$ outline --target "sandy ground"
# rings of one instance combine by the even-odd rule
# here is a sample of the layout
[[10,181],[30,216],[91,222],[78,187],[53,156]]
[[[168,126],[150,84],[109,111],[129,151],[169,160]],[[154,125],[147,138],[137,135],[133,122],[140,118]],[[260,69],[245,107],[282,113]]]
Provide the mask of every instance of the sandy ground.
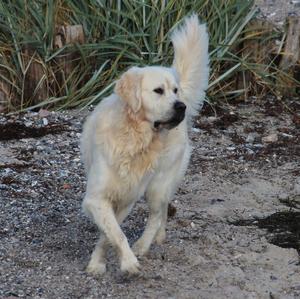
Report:
[[286,18],[290,16],[300,16],[300,0],[255,0],[255,4],[260,10],[260,12],[261,16],[279,26],[280,27],[282,27],[285,23]]
[[[94,277],[85,273],[84,269],[98,236],[97,228],[82,214],[80,205],[84,194],[85,182],[78,146],[82,122],[87,112],[49,113],[43,112],[0,118],[0,298],[206,298],[300,298],[299,234],[300,180],[300,120],[295,111],[300,111],[299,102],[290,102],[291,114],[274,100],[270,99],[259,103],[251,102],[226,107],[217,111],[217,116],[207,108],[197,120],[191,132],[191,138],[194,149],[189,169],[170,207],[167,240],[162,246],[153,245],[147,257],[141,258],[142,276],[128,279],[120,274],[116,256],[112,249],[109,255],[108,272],[102,277]],[[141,199],[124,223],[123,227],[131,243],[141,234],[147,217],[147,207]],[[268,230],[255,226],[268,215],[279,215],[288,210],[293,226],[282,231],[282,225],[271,225]],[[280,244],[278,236],[290,238]]]

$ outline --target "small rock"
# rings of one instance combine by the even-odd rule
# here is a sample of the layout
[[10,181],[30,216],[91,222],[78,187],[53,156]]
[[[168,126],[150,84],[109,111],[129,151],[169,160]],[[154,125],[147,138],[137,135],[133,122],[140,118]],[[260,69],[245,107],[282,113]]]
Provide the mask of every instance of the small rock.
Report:
[[254,144],[253,147],[258,148],[262,148],[265,147],[261,144]]
[[293,0],[289,3],[293,4],[297,5],[295,6],[300,5],[300,0]]
[[43,118],[42,121],[43,121],[43,125],[45,126],[49,125],[47,124],[49,123],[47,118]]
[[300,115],[296,114],[295,113],[292,119],[292,120],[297,128],[298,127],[300,126]]
[[175,206],[173,206],[170,202],[168,205],[168,215],[169,217],[173,217],[176,213],[177,210]]
[[31,127],[33,124],[33,122],[31,121],[27,121],[23,124],[27,127]]
[[271,134],[262,138],[262,141],[265,143],[273,143],[278,141],[278,134],[274,133],[272,134]]
[[294,136],[286,133],[281,133],[281,136],[285,138],[291,139],[295,137]]
[[273,281],[278,279],[276,276],[272,275],[270,275],[270,279],[273,280]]
[[300,178],[297,178],[295,182],[294,188],[294,192],[296,195],[300,195]]
[[289,194],[285,193],[281,193],[278,195],[278,199],[282,201],[286,201],[289,197]]
[[215,122],[217,119],[217,117],[215,117],[211,116],[207,118],[208,122]]
[[232,146],[228,147],[227,146],[227,150],[232,151],[234,151],[236,148]]
[[246,142],[249,143],[253,143],[255,140],[255,136],[253,134],[249,134],[246,139]]
[[200,133],[201,131],[201,129],[197,128],[192,128],[193,132]]
[[246,148],[248,154],[251,155],[255,154],[255,153],[252,149],[248,148]]
[[214,199],[216,198],[212,199],[210,203],[212,204],[221,203],[219,202],[223,202],[226,200],[219,198]]
[[48,116],[52,113],[51,112],[45,109],[40,109],[38,113],[39,115],[39,117],[43,118]]
[[71,189],[71,185],[67,183],[63,184],[63,189]]

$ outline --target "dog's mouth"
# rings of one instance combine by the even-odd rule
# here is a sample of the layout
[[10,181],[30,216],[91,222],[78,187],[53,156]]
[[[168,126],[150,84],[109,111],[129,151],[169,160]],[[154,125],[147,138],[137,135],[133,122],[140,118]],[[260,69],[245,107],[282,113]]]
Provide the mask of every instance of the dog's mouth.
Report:
[[170,119],[166,121],[155,121],[154,124],[154,128],[157,130],[165,129],[170,130],[174,128],[180,124],[184,119],[185,118],[185,114],[184,112],[182,113],[177,113]]

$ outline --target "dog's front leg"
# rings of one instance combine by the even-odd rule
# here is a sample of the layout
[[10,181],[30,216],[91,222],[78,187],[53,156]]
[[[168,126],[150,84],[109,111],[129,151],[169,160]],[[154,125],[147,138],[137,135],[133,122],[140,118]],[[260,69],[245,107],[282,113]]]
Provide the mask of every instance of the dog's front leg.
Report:
[[[127,272],[131,274],[139,273],[139,264],[137,259],[130,248],[126,237],[122,231],[119,225],[118,220],[121,222],[122,219],[117,219],[112,206],[112,203],[108,200],[100,199],[102,200],[92,200],[86,199],[84,202],[84,208],[89,211],[92,215],[95,222],[101,231],[103,231],[108,240],[117,250],[119,254],[121,267],[121,272]],[[99,246],[101,247],[96,247],[95,258],[99,257],[102,253],[101,240]],[[128,213],[127,209],[121,211],[118,216],[124,219]]]
[[[104,274],[106,271],[106,253],[109,246],[109,242],[105,234],[102,234],[96,245],[91,257],[90,261],[86,269],[87,272],[94,274]],[[117,220],[120,225],[127,216],[132,207],[131,205],[128,207],[126,207],[122,209],[117,210],[116,215]]]

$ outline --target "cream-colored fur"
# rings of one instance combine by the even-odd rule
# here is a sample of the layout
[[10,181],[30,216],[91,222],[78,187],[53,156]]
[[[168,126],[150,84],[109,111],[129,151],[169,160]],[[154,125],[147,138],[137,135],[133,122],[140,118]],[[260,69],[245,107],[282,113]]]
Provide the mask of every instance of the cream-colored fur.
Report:
[[[82,156],[87,174],[87,188],[85,197],[83,201],[83,209],[103,232],[90,260],[87,271],[95,274],[104,273],[106,269],[106,261],[105,254],[109,244],[116,248],[119,254],[121,271],[136,273],[139,269],[139,263],[136,256],[145,254],[154,240],[159,243],[164,242],[168,204],[185,172],[190,156],[190,149],[188,137],[188,120],[194,115],[203,101],[208,80],[208,38],[205,25],[200,25],[197,16],[193,15],[185,20],[184,25],[173,33],[172,40],[175,52],[173,66],[168,68],[158,66],[141,68],[133,67],[123,74],[116,84],[115,92],[100,103],[85,123],[81,143]],[[150,214],[144,233],[131,249],[125,236],[120,227],[120,223],[125,219],[135,202],[144,194],[149,204]],[[184,102],[187,108],[185,118],[174,121],[174,106],[177,101]]]

